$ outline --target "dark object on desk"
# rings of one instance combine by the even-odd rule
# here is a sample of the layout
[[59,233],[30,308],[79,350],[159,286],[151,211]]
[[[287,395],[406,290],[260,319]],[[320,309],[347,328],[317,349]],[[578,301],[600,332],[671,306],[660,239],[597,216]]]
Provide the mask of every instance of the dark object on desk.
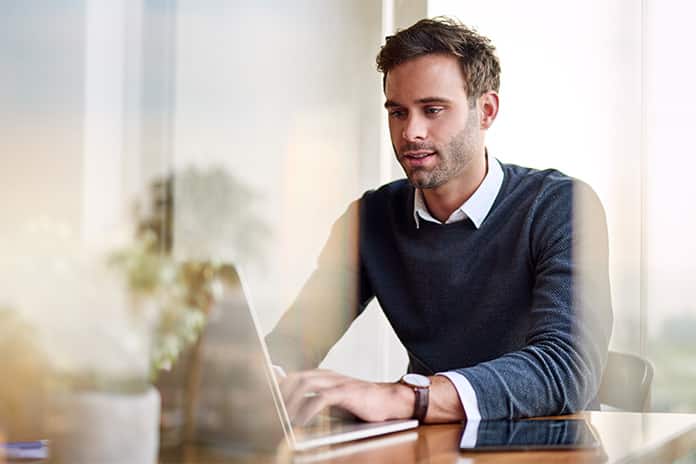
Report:
[[18,442],[0,443],[0,457],[6,457],[9,461],[24,460],[32,460],[34,461],[48,458],[49,454],[47,440],[38,440],[40,441],[24,442]]
[[[601,446],[598,439],[584,420],[566,419],[554,420],[481,421],[478,426],[475,443],[466,443],[464,437],[466,433],[466,427],[460,444],[460,450],[471,451],[554,450],[583,449],[595,449]],[[467,428],[473,424],[467,424]]]
[[650,394],[653,375],[653,366],[648,360],[636,355],[611,351],[610,350],[598,395],[600,403],[620,410],[639,412],[647,412],[650,407]]

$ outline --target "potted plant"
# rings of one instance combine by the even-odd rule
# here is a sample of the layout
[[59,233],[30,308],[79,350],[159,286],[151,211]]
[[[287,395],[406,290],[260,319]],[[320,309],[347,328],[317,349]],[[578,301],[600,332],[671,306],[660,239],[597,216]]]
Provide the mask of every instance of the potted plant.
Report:
[[[79,240],[65,226],[47,221],[31,228],[33,235],[25,237],[31,248],[6,258],[0,296],[30,313],[27,324],[0,322],[0,329],[9,330],[15,337],[9,345],[0,345],[0,352],[13,360],[5,371],[19,379],[22,371],[27,378],[16,384],[37,386],[39,402],[10,390],[10,382],[0,388],[0,414],[13,420],[4,426],[6,435],[23,439],[51,438],[51,462],[108,461],[150,464],[156,461],[161,429],[163,441],[180,442],[193,422],[193,405],[197,390],[196,365],[206,316],[224,277],[224,266],[210,259],[225,242],[232,241],[241,250],[232,257],[240,263],[258,255],[268,228],[251,213],[250,201],[255,194],[219,168],[203,172],[190,168],[177,177],[177,216],[173,216],[174,176],[152,184],[149,213],[138,212],[135,239],[124,239],[107,254],[81,251]],[[29,405],[46,405],[48,413],[33,416],[44,418],[45,429],[22,424],[19,415],[5,411],[31,411]],[[188,260],[179,262],[172,257],[173,230]],[[216,204],[207,204],[203,198],[216,198]],[[25,345],[16,342],[20,335]]]
[[[267,225],[256,217],[253,203],[258,198],[253,190],[217,166],[204,171],[192,167],[154,182],[150,186],[149,203],[136,209],[138,218],[137,239],[133,246],[122,249],[112,256],[111,263],[126,277],[133,300],[132,308],[144,307],[143,301],[158,301],[157,320],[153,329],[151,379],[163,397],[160,429],[162,446],[177,445],[191,437],[195,421],[195,409],[200,379],[201,346],[205,336],[203,329],[212,304],[219,297],[225,275],[225,263],[212,257],[223,256],[236,263],[248,263],[261,258],[264,241],[270,233]],[[187,259],[177,261],[173,256],[175,231],[177,255]]]

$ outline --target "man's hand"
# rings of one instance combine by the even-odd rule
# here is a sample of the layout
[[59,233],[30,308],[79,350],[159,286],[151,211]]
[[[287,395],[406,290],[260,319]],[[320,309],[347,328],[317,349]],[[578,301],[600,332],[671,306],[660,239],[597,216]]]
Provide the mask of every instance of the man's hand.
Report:
[[[413,417],[415,394],[411,388],[399,383],[374,383],[348,377],[328,370],[317,369],[296,373],[292,373],[280,380],[280,387],[290,417],[293,422],[301,425],[305,424],[321,411],[333,406],[344,410],[363,420],[372,422],[393,419],[407,419]],[[433,376],[426,422],[450,422],[464,420],[466,417],[456,390],[448,378],[441,376]]]
[[293,422],[301,425],[305,424],[321,411],[332,406],[342,409],[365,421],[382,421],[390,419],[409,419],[413,413],[415,394],[409,387],[396,383],[373,383],[345,376],[328,370],[317,369],[315,370],[293,373],[280,380],[280,386],[290,418]]

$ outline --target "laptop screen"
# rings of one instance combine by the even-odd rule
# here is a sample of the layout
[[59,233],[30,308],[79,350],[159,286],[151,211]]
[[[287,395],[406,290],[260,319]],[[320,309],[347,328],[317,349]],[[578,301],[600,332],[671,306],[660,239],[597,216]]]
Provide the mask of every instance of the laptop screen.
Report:
[[268,360],[255,317],[249,305],[239,273],[233,266],[226,266],[222,274],[222,293],[211,309],[207,326],[201,336],[198,365],[198,371],[190,374],[197,377],[194,410],[195,420],[194,437],[197,442],[241,450],[275,449],[285,434],[279,418],[279,401],[277,387],[269,377]]

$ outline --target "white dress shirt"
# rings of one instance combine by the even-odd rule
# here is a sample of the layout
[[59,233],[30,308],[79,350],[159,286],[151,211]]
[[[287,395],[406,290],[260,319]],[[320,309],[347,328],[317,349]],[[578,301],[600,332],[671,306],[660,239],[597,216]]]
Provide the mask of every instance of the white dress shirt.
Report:
[[[473,195],[451,214],[444,224],[462,221],[469,218],[477,229],[481,226],[489,212],[500,190],[503,180],[503,173],[499,162],[494,158],[488,158],[488,169],[483,181]],[[481,418],[476,395],[469,381],[465,376],[454,371],[448,371],[435,374],[447,377],[454,384],[467,417],[467,421],[473,425],[477,423]],[[439,224],[443,223],[432,216],[427,209],[421,189],[416,189],[414,200],[414,220],[418,229],[420,225],[420,219]],[[474,430],[474,439],[476,426]]]

